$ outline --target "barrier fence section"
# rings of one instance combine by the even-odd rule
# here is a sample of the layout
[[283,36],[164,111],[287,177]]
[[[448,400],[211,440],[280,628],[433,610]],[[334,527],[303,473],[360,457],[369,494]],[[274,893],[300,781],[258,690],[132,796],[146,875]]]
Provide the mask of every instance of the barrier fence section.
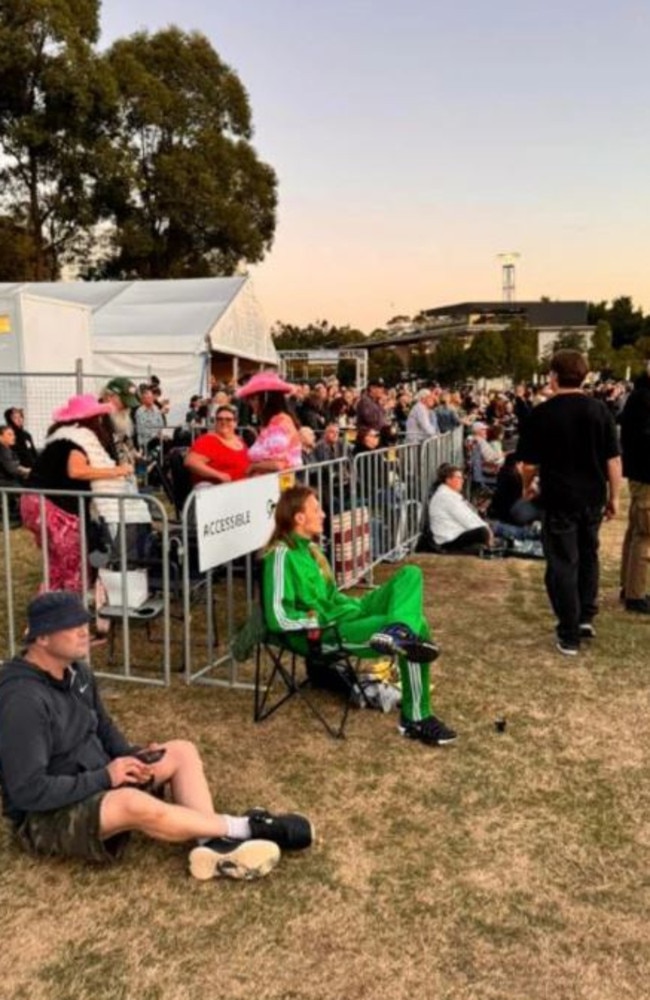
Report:
[[[79,527],[79,552],[82,598],[86,607],[112,630],[108,645],[109,660],[102,664],[99,649],[95,654],[93,668],[97,676],[154,685],[169,685],[171,668],[170,585],[169,559],[164,555],[153,567],[147,566],[146,559],[138,559],[138,550],[145,548],[144,537],[154,532],[159,536],[160,551],[165,554],[170,551],[170,536],[167,512],[159,500],[146,494],[118,495],[114,493],[51,490],[47,491],[2,487],[0,491],[0,517],[5,586],[4,615],[5,635],[0,618],[0,655],[14,656],[21,646],[26,606],[39,588],[48,590],[51,579],[50,566],[54,553],[52,540],[48,533],[46,507],[54,496],[71,498],[76,502]],[[86,515],[87,505],[96,500],[109,500],[116,512],[115,520],[107,524],[108,533],[101,549],[93,550],[93,559],[112,564],[116,575],[108,589],[109,601],[100,608],[91,607],[95,599],[89,560],[90,548]],[[149,635],[149,625],[160,618],[162,628],[161,657],[157,664],[136,666],[132,657],[133,631],[138,624],[147,624],[147,652],[154,644]],[[38,548],[33,550],[34,540],[15,530],[15,509],[20,497],[35,496],[34,530],[38,532]],[[139,593],[137,606],[128,603],[133,599],[132,587],[135,582],[144,583],[142,568],[147,570],[146,583],[159,597],[153,601],[150,594]],[[113,669],[111,661],[116,632],[120,628],[122,637],[119,668]],[[133,523],[133,504],[146,505],[147,510],[138,512],[139,523]],[[141,573],[137,581],[128,573],[131,565],[140,565]],[[34,568],[24,550],[27,544],[37,556]],[[156,577],[150,575],[152,567]]]
[[[159,562],[154,581],[149,561],[150,586],[159,596],[162,631],[162,661],[156,670],[133,666],[131,629],[142,621],[128,604],[129,526],[125,507],[134,497],[106,495],[119,502],[119,529],[114,547],[121,596],[111,616],[113,628],[121,628],[123,641],[119,668],[109,669],[95,655],[97,675],[146,683],[170,684],[172,616],[182,618],[182,663],[186,682],[241,688],[252,687],[251,663],[240,666],[231,655],[231,642],[258,599],[256,585],[259,565],[253,552],[201,574],[199,570],[195,504],[197,495],[194,490],[184,502],[179,526],[170,525],[166,509],[159,500],[148,494],[138,494],[138,500],[147,504],[158,539]],[[315,489],[326,514],[322,544],[341,588],[372,582],[373,568],[382,561],[399,561],[412,550],[421,530],[427,500],[437,467],[445,460],[458,464],[463,454],[462,427],[452,432],[419,445],[404,444],[359,455],[351,462],[345,458],[303,467],[283,476],[283,485],[299,481]],[[86,502],[104,494],[27,491],[21,488],[5,488],[0,491],[8,640],[3,644],[0,620],[0,647],[14,654],[23,625],[24,608],[40,581],[23,582],[24,573],[17,574],[18,554],[10,526],[10,502],[29,492],[39,497],[41,516],[40,579],[49,579],[49,555],[43,510],[46,496],[62,495],[76,497],[80,516],[83,592],[88,603],[90,572],[87,562],[88,541],[83,513]],[[183,603],[180,612],[172,613],[172,598]],[[32,594],[20,593],[18,575],[24,592],[31,586]]]
[[[196,501],[197,491],[193,490],[184,503],[181,514],[182,549],[184,554],[182,588],[183,616],[183,640],[185,679],[188,684],[198,682],[220,686],[236,687],[249,686],[239,680],[237,665],[230,652],[230,646],[235,630],[235,605],[245,605],[246,612],[241,621],[249,614],[252,606],[252,553],[244,558],[243,588],[235,595],[235,560],[201,574],[198,569],[198,540],[196,526]],[[199,666],[194,670],[195,651],[198,647],[195,627],[202,611],[204,631],[204,652]],[[225,666],[225,676],[217,677],[208,675]],[[220,605],[216,607],[217,583],[224,583],[219,589]],[[219,642],[222,634],[225,641]],[[218,614],[223,618],[220,624]]]
[[420,444],[403,444],[361,453],[354,457],[352,471],[353,493],[353,533],[356,547],[365,546],[364,535],[369,534],[369,546],[367,570],[383,561],[399,561],[408,553],[409,545],[418,538],[421,510],[421,499],[424,487],[420,473]]
[[[326,515],[322,543],[334,570],[338,586],[344,588],[371,582],[373,567],[382,561],[399,561],[412,550],[420,533],[425,505],[438,465],[445,460],[457,464],[462,454],[462,427],[448,434],[434,438],[422,445],[403,445],[357,456],[352,463],[344,458],[300,468],[282,477],[285,481],[302,483],[316,490]],[[196,553],[195,496],[194,491],[186,500],[182,513],[182,545],[186,555],[183,565],[183,639],[186,682],[249,689],[253,686],[250,666],[240,665],[232,658],[230,647],[236,631],[245,622],[258,598],[257,590],[259,566],[254,552],[200,575]],[[199,646],[197,631],[202,633]]]

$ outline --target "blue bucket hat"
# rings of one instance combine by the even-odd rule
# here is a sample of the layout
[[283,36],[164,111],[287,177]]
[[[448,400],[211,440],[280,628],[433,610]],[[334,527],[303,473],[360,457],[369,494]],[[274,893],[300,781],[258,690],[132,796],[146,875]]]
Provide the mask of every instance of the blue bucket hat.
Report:
[[26,639],[27,643],[34,642],[37,637],[54,633],[87,624],[91,621],[91,617],[77,594],[65,591],[55,591],[42,594],[30,602],[27,613],[28,619],[28,625]]

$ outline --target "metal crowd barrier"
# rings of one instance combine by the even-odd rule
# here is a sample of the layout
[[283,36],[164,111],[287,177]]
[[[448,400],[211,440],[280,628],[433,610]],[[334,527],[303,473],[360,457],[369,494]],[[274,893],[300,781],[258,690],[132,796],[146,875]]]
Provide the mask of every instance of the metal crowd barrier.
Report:
[[[124,638],[120,666],[111,670],[96,661],[95,668],[99,676],[147,683],[170,684],[172,619],[182,617],[182,661],[185,681],[248,689],[252,684],[250,664],[238,665],[230,652],[233,636],[249,615],[257,596],[255,591],[256,561],[255,552],[204,573],[199,573],[195,515],[196,492],[191,493],[184,505],[179,526],[171,527],[166,509],[157,498],[141,493],[137,499],[147,504],[160,536],[160,578],[156,585],[162,604],[162,660],[157,669],[134,667],[131,630],[138,619],[131,616],[127,603],[127,579],[122,575],[121,613],[116,614]],[[345,458],[293,470],[293,479],[315,488],[326,514],[323,544],[341,588],[372,582],[372,571],[380,561],[399,561],[411,551],[420,532],[430,489],[439,463],[449,461],[458,464],[462,456],[462,428],[444,436],[433,438],[422,446],[406,444],[357,455],[352,463]],[[0,621],[0,652],[15,653],[26,606],[39,581],[48,577],[47,535],[42,514],[46,496],[63,495],[77,497],[80,514],[93,496],[108,496],[120,504],[119,566],[128,566],[124,505],[134,498],[100,494],[29,491],[9,488],[0,490],[0,508],[6,591],[6,638]],[[10,528],[9,499],[25,493],[36,493],[41,507],[41,563],[26,574],[14,538]],[[84,517],[80,519],[81,547],[85,557],[89,551]],[[90,576],[86,558],[82,558],[83,592],[87,596]],[[172,613],[172,596],[183,602],[180,615]],[[180,576],[173,579],[169,566]]]
[[[403,445],[358,455],[351,464],[346,458],[295,469],[288,477],[315,488],[326,515],[322,543],[334,570],[338,586],[344,588],[372,581],[373,567],[383,561],[399,561],[412,550],[422,528],[422,518],[436,470],[444,460],[458,464],[462,451],[462,428],[440,437],[433,438],[424,445]],[[252,553],[203,574],[198,573],[196,554],[195,497],[195,491],[187,498],[182,512],[183,580],[183,643],[186,681],[244,689],[252,687],[250,665],[240,665],[231,657],[230,646],[236,632],[249,615],[256,600],[256,554]]]
[[[169,685],[171,668],[170,585],[169,561],[166,555],[170,549],[168,513],[158,499],[147,495],[121,495],[110,493],[52,490],[47,491],[2,487],[0,491],[0,517],[5,586],[4,615],[0,600],[0,655],[14,656],[21,646],[20,637],[23,633],[26,606],[40,587],[48,590],[50,579],[50,548],[46,519],[46,499],[56,497],[76,498],[79,521],[81,586],[81,596],[87,608],[91,600],[91,571],[88,560],[89,543],[85,511],[94,498],[117,502],[118,519],[108,526],[113,534],[111,549],[113,563],[120,575],[120,598],[116,603],[105,605],[102,619],[109,622],[112,630],[121,628],[121,651],[119,665],[101,664],[99,650],[93,655],[95,673],[100,677],[158,685]],[[133,631],[138,623],[151,624],[158,619],[161,623],[161,656],[157,663],[136,666],[132,657]],[[159,532],[162,557],[156,567],[158,574],[154,584],[146,558],[138,559],[130,550],[131,527]],[[40,529],[39,548],[35,547],[32,531],[12,526],[11,501],[17,504],[20,497],[30,495],[38,497]],[[148,609],[129,607],[129,578],[127,574],[130,565],[148,568],[148,584],[154,587],[159,599],[148,604]],[[126,515],[126,505],[135,501],[146,504],[152,525],[131,525]],[[148,640],[147,651],[154,645]]]

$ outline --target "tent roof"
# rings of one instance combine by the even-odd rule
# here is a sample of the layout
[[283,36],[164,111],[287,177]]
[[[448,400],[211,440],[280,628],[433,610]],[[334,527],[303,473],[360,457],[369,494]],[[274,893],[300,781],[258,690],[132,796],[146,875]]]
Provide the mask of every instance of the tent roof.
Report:
[[[275,351],[268,329],[247,277],[132,281],[0,283],[0,296],[20,293],[52,301],[67,302],[88,308],[92,314],[93,350],[142,350],[143,338],[155,337],[158,349],[203,349],[206,336],[210,337],[212,349],[275,363]],[[235,310],[229,309],[238,300]]]

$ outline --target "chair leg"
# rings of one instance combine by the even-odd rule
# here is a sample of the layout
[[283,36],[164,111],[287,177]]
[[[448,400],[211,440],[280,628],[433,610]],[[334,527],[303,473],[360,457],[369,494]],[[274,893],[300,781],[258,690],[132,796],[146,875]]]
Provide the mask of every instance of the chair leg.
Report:
[[[343,713],[338,725],[333,725],[316,705],[308,692],[310,682],[308,677],[300,681],[296,677],[296,654],[287,650],[275,650],[266,645],[261,644],[257,646],[254,691],[254,722],[260,722],[268,718],[293,696],[297,695],[330,736],[336,739],[344,738],[344,731],[351,705],[352,687],[349,696],[345,702]],[[270,701],[271,689],[276,679],[281,681],[285,688],[284,694],[271,704]],[[270,658],[272,665],[268,678],[263,682],[262,675],[262,659],[265,651]],[[291,666],[288,670],[281,659],[284,652],[291,656]],[[350,663],[350,669],[354,672]]]
[[[297,692],[298,687],[295,677],[295,656],[292,656],[291,668],[289,672],[282,662],[282,651],[277,652],[268,646],[259,644],[256,651],[256,661],[254,695],[254,722],[262,721],[270,716]],[[285,686],[286,691],[278,700],[269,705],[271,689],[276,678],[280,679]],[[271,660],[272,667],[266,682],[262,682],[262,659],[265,651]]]

